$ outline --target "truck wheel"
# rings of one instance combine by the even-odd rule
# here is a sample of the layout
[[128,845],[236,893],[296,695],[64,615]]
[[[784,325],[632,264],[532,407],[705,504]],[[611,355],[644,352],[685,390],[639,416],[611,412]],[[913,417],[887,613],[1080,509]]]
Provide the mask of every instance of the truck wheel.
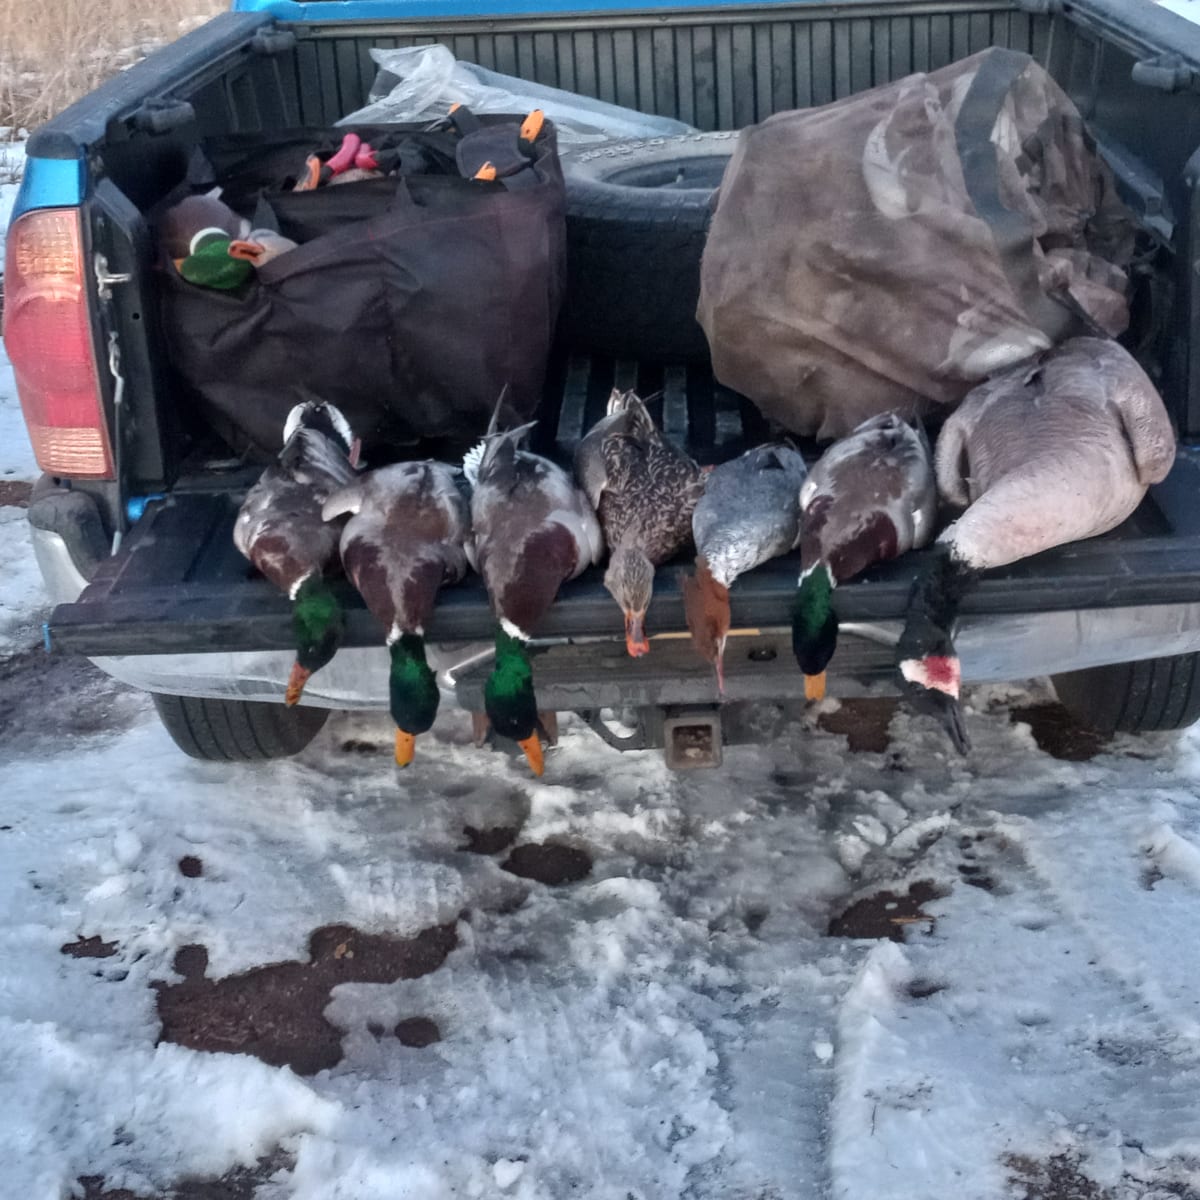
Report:
[[329,709],[300,706],[292,708],[272,703],[154,694],[153,701],[161,721],[176,745],[187,755],[202,760],[224,762],[252,762],[291,756],[302,750],[312,741],[328,719]]
[[737,140],[736,131],[617,141],[563,152],[562,163],[567,189],[568,291],[564,311],[564,329],[572,347],[645,361],[680,363],[708,359],[708,343],[695,317],[700,285],[700,263],[718,185]]
[[1137,733],[1178,730],[1186,728],[1200,719],[1200,653],[1181,655],[1099,667],[1053,676],[1053,683],[1060,701],[1077,721],[1089,728],[1106,733],[1119,731]]

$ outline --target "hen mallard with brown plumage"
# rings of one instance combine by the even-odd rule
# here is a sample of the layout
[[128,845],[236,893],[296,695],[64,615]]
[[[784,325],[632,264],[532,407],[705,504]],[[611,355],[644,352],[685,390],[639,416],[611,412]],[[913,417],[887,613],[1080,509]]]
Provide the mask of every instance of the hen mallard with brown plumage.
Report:
[[692,513],[704,490],[705,476],[697,464],[667,439],[653,422],[644,402],[633,392],[613,390],[606,415],[593,427],[576,448],[574,462],[576,477],[596,511],[611,557],[603,582],[624,613],[627,651],[635,658],[650,651],[643,624],[652,595],[655,569],[679,553],[692,539]]

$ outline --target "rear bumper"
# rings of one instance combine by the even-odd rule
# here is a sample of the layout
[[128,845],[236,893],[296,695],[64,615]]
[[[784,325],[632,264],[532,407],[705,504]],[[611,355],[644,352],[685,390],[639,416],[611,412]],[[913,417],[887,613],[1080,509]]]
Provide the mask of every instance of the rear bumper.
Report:
[[[1008,682],[1113,663],[1200,651],[1200,604],[963,618],[956,638],[966,683]],[[712,671],[697,660],[686,638],[652,639],[652,653],[637,661],[628,657],[621,639],[541,644],[534,665],[540,707],[566,711],[628,706],[705,704],[717,701]],[[294,656],[290,652],[234,652],[111,656],[92,659],[101,669],[135,688],[171,694],[282,702]],[[766,630],[729,640],[726,661],[726,700],[803,700],[803,679],[791,655],[788,630]],[[305,703],[331,708],[387,708],[389,657],[383,648],[350,648],[342,649],[333,662],[312,677],[304,692]],[[828,694],[843,697],[894,687],[893,647],[901,629],[897,622],[870,626],[846,624],[829,675]],[[487,643],[430,647],[430,663],[437,670],[444,695],[467,709],[482,710],[483,682],[490,668],[491,648]]]
[[[1192,602],[1020,613],[964,614],[956,638],[966,683],[1005,682],[1113,663],[1200,651],[1200,602]],[[544,642],[534,664],[540,703],[547,709],[574,710],[631,705],[709,704],[717,699],[711,671],[695,657],[686,638],[674,633],[654,638],[652,654],[630,660],[619,637],[562,639]],[[103,671],[136,688],[168,694],[281,702],[294,656],[286,649],[110,655],[91,658]],[[804,681],[794,666],[787,630],[766,628],[730,638],[726,662],[728,701],[802,699]],[[386,708],[388,656],[381,646],[347,646],[307,684],[304,702],[328,708]],[[829,677],[830,695],[845,696],[893,684],[892,648],[901,628],[896,621],[847,622]],[[490,667],[490,644],[477,641],[431,644],[430,658],[447,696],[467,708],[482,709],[482,683]],[[88,582],[60,533],[32,528],[34,551],[53,602],[74,603]]]

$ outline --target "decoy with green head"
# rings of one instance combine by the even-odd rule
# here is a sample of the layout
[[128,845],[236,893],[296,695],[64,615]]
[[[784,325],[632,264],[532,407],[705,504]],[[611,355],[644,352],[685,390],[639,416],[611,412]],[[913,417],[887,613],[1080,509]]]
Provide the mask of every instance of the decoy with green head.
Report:
[[425,636],[441,587],[462,580],[467,570],[471,529],[468,490],[462,470],[437,461],[399,463],[370,471],[331,496],[324,504],[323,515],[327,522],[349,516],[341,535],[340,552],[344,569],[371,612],[387,632],[389,655],[389,707],[396,726],[395,761],[402,768],[412,762],[416,737],[430,729],[437,714],[440,696],[435,673],[427,662]]
[[246,495],[233,527],[235,546],[271,582],[292,600],[292,626],[297,656],[288,682],[285,701],[290,706],[298,703],[308,678],[332,659],[340,643],[343,626],[342,609],[325,576],[328,569],[336,564],[341,522],[325,524],[321,509],[331,494],[354,480],[359,445],[342,413],[331,404],[311,401],[294,406],[285,422],[283,450]]

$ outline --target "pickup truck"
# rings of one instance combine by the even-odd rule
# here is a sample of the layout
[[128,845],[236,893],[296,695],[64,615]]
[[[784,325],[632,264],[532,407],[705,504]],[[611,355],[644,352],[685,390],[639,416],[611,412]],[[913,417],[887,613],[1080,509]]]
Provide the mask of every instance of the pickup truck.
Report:
[[[203,759],[250,760],[294,753],[314,737],[331,709],[387,707],[387,660],[378,626],[348,589],[344,649],[309,684],[300,708],[281,704],[291,662],[289,604],[237,556],[230,534],[235,512],[256,472],[199,427],[161,339],[147,212],[183,180],[191,152],[203,136],[333,122],[363,104],[375,73],[369,48],[443,42],[462,60],[720,132],[660,141],[651,168],[630,151],[586,150],[567,174],[585,181],[572,235],[571,290],[614,279],[595,331],[570,295],[539,418],[540,447],[565,458],[615,384],[663,394],[657,414],[703,463],[728,457],[767,433],[753,405],[716,384],[689,323],[709,198],[737,130],[780,110],[822,104],[995,45],[1032,53],[1075,100],[1139,223],[1143,242],[1131,280],[1133,321],[1124,341],[1160,387],[1181,438],[1175,469],[1120,530],[989,574],[965,603],[957,640],[966,683],[1051,676],[1060,698],[1084,723],[1134,732],[1183,728],[1200,716],[1200,27],[1146,0],[840,0],[835,4],[644,0],[637,9],[607,0],[238,0],[228,11],[109,82],[34,133],[7,245],[6,339],[42,476],[29,507],[34,548],[55,608],[45,631],[49,650],[85,654],[112,676],[150,692],[179,747]],[[768,738],[804,690],[786,629],[798,564],[782,558],[735,585],[724,704],[687,640],[677,572],[664,568],[647,621],[654,650],[636,661],[625,654],[620,614],[594,569],[564,589],[539,634],[534,675],[543,708],[578,713],[618,748],[664,747],[677,763],[717,762],[722,743]],[[921,555],[910,555],[836,591],[842,637],[828,683],[834,697],[889,686],[899,621]],[[446,591],[428,637],[445,694],[478,713],[494,623],[478,579]]]

